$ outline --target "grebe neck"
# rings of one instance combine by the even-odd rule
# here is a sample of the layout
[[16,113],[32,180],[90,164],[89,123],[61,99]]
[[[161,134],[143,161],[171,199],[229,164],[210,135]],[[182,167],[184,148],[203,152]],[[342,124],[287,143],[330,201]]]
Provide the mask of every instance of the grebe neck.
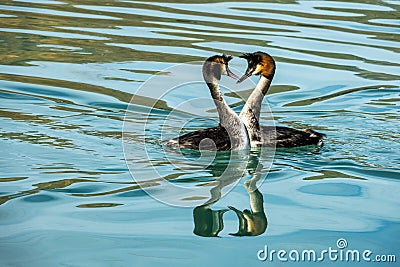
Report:
[[251,144],[252,147],[256,146],[260,146],[262,141],[261,138],[261,131],[259,122],[260,116],[261,105],[264,97],[268,91],[272,80],[272,76],[270,79],[262,75],[258,83],[253,91],[249,97],[239,116],[247,128]]
[[208,86],[218,112],[219,116],[220,125],[224,127],[228,133],[230,138],[231,144],[231,149],[244,149],[250,147],[250,142],[248,133],[245,124],[241,120],[237,114],[230,108],[223,98],[218,83],[215,81],[207,83]]

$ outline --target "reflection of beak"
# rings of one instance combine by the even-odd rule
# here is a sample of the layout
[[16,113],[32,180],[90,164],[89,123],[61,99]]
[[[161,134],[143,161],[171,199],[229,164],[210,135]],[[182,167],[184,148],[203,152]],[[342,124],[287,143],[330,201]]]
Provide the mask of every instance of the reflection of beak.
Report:
[[239,78],[239,77],[235,75],[235,74],[231,72],[227,65],[225,65],[226,71],[228,76],[236,80],[240,79]]
[[245,214],[249,214],[251,212],[247,210],[246,210],[242,212],[234,207],[230,206],[227,207],[232,210],[236,213],[236,214],[239,220],[239,229],[237,233],[231,233],[228,235],[236,236],[240,236],[249,235],[247,229],[248,231],[248,221],[245,216]]
[[253,72],[253,69],[252,68],[248,68],[245,73],[237,82],[237,83],[241,83],[242,82],[251,76]]

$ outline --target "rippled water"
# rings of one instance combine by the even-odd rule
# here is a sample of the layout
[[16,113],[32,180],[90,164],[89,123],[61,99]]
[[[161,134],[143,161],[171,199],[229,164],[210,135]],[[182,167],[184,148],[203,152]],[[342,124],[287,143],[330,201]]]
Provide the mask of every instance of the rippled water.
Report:
[[[257,260],[257,252],[266,245],[271,249],[316,249],[337,248],[336,241],[345,237],[350,249],[370,250],[375,254],[397,254],[399,245],[399,234],[400,106],[399,1],[280,1],[276,3],[250,2],[218,2],[210,3],[119,1],[20,1],[0,1],[1,176],[0,181],[0,261],[2,266],[187,266],[251,266],[272,264]],[[134,182],[124,160],[122,134],[124,115],[130,101],[138,125],[148,123],[145,118],[162,86],[147,91],[139,90],[141,85],[155,74],[179,63],[202,60],[216,53],[236,55],[257,50],[269,52],[277,62],[277,71],[261,115],[264,124],[270,119],[268,108],[272,110],[276,124],[299,128],[311,128],[327,134],[326,144],[317,154],[307,149],[277,151],[271,168],[259,191],[263,196],[265,216],[257,217],[268,222],[267,229],[257,236],[240,238],[228,234],[237,232],[239,223],[234,211],[226,212],[223,217],[225,227],[216,238],[199,237],[212,213],[210,209],[173,207],[153,199]],[[161,167],[166,179],[194,187],[212,184],[226,166],[226,154],[220,153],[209,169],[197,173],[190,160],[198,154],[187,151],[187,170],[175,169],[159,155],[160,146],[156,138],[159,124],[164,123],[170,110],[193,97],[192,92],[183,90],[178,97],[170,97],[157,102],[156,112],[152,115],[147,146],[151,163]],[[249,196],[244,186],[251,172],[230,192],[211,207],[214,212],[231,206],[242,211],[250,208]],[[215,121],[196,119],[185,130],[190,130],[215,125]],[[146,186],[164,196],[169,194],[156,179]],[[146,178],[146,165],[139,152],[132,155]],[[226,93],[238,113],[242,104],[237,95]],[[245,67],[243,60],[235,58],[231,65],[242,72]],[[238,90],[238,95],[247,96],[252,87]],[[323,265],[342,266],[340,262],[327,261]],[[211,106],[207,113],[215,118],[215,110]],[[199,83],[199,92],[209,95]],[[370,266],[392,265],[370,262]],[[132,140],[143,140],[144,136],[136,136]],[[276,265],[287,264],[274,259]],[[265,176],[267,169],[259,171]]]

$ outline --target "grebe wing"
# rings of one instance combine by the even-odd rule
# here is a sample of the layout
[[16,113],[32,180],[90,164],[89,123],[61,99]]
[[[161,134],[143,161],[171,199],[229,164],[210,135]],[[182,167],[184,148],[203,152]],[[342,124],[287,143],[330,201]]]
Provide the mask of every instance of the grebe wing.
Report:
[[287,148],[304,146],[311,145],[323,146],[323,139],[326,135],[315,131],[310,129],[300,130],[282,126],[261,126],[263,139],[262,138],[263,146],[272,146],[276,144],[276,147],[283,147]]
[[[191,132],[167,141],[162,142],[162,143],[171,147],[177,147],[191,149],[200,150],[200,144],[202,141],[201,148],[203,150],[219,150],[217,151],[230,150],[231,148],[231,144],[228,133],[225,128],[219,125],[220,126],[210,128],[202,129],[197,131]],[[204,139],[212,139],[207,141]]]

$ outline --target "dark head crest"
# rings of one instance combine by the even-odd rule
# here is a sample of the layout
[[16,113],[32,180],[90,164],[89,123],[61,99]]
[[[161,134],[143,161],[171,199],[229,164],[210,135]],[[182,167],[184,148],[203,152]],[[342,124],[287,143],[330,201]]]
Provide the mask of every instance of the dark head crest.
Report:
[[233,57],[229,55],[222,54],[221,56],[224,60],[227,64],[231,59],[232,61]]
[[229,55],[221,54],[223,55],[216,55],[209,57],[206,61],[218,63],[223,64],[228,64],[228,63],[233,57]]
[[246,59],[249,63],[257,63],[261,61],[262,59],[261,54],[263,53],[259,51],[258,52],[250,53],[245,53],[238,57]]

